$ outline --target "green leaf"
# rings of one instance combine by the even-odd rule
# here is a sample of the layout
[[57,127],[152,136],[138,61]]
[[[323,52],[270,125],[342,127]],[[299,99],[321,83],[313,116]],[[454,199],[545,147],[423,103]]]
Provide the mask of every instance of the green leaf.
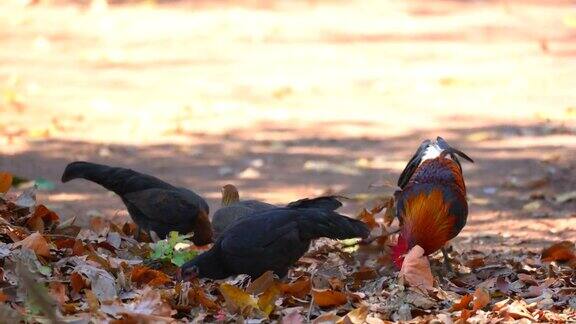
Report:
[[180,266],[186,262],[194,258],[198,254],[194,251],[182,250],[175,250],[175,246],[180,243],[188,244],[193,245],[190,241],[186,240],[191,236],[185,235],[179,235],[179,232],[171,231],[168,236],[167,239],[160,241],[151,245],[152,251],[149,258],[154,260],[158,260],[169,261],[178,266]]
[[171,257],[173,249],[174,248],[170,246],[168,242],[163,240],[158,242],[153,245],[153,250],[150,257],[151,258],[155,260],[164,259]]
[[191,260],[196,257],[197,253],[193,251],[176,251],[175,250],[174,255],[171,259],[171,262],[177,266],[181,266],[185,263]]
[[46,191],[50,191],[55,189],[55,185],[54,182],[48,180],[43,178],[38,178],[35,180],[35,184],[36,184],[38,189],[41,190]]
[[168,242],[172,248],[173,249],[176,244],[181,242],[184,240],[183,238],[179,236],[179,233],[175,231],[171,231],[169,234]]

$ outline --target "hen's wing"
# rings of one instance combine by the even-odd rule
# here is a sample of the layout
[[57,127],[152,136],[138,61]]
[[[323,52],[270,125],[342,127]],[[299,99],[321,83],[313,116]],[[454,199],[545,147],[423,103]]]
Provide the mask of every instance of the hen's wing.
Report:
[[281,277],[285,275],[289,267],[294,263],[307,251],[310,241],[301,239],[297,222],[287,210],[273,216],[264,214],[259,217],[251,217],[239,222],[226,232],[221,240],[221,252],[228,267],[236,273],[245,273],[256,277],[269,270],[273,271]]
[[129,212],[137,211],[137,215],[133,215],[138,224],[146,229],[155,231],[160,237],[164,237],[171,231],[177,231],[181,233],[189,233],[193,231],[195,222],[199,216],[200,212],[200,207],[193,201],[188,200],[178,190],[172,190],[158,189],[154,188],[130,193],[123,196],[123,200],[129,208]]

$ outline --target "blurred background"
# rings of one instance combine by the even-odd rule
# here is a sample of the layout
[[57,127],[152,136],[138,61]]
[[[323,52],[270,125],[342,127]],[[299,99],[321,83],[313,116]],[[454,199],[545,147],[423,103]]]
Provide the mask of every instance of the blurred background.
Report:
[[219,204],[220,187],[228,182],[238,185],[244,198],[255,198],[278,204],[331,191],[353,197],[344,210],[353,215],[376,198],[391,194],[400,171],[423,139],[440,135],[477,161],[464,167],[470,196],[470,220],[458,244],[501,248],[542,246],[545,242],[576,237],[576,1],[497,0],[423,1],[407,0],[191,0],[181,1],[141,0],[1,0],[0,5],[0,169],[43,183],[38,199],[66,218],[76,215],[81,224],[92,215],[128,218],[120,200],[92,182],[76,181],[63,185],[58,182],[66,163],[79,159],[133,168],[195,190],[209,199],[213,211]]

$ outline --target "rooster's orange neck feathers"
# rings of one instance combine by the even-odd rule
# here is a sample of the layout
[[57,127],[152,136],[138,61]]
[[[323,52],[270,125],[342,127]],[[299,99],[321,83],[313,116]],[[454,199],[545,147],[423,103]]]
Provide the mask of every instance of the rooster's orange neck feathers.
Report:
[[402,232],[404,237],[408,243],[408,248],[418,244],[425,250],[426,254],[430,254],[441,248],[451,237],[455,221],[453,216],[449,212],[450,205],[444,199],[442,190],[435,188],[428,193],[422,192],[410,197],[405,201],[402,213],[403,225]]

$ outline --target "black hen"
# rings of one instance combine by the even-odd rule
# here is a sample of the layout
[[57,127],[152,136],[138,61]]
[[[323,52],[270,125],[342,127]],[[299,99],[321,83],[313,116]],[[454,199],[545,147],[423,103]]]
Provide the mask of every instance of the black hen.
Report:
[[[227,229],[236,222],[255,214],[268,210],[280,207],[256,200],[241,200],[237,189],[234,185],[228,184],[222,188],[222,207],[215,212],[212,217],[212,225],[216,239]],[[315,208],[335,210],[341,206],[340,202],[331,196],[327,196],[311,199],[303,199],[289,203],[286,207]]]
[[216,238],[217,238],[228,228],[234,223],[253,214],[266,210],[277,208],[277,206],[269,204],[256,200],[240,200],[240,196],[237,189],[234,185],[228,184],[222,187],[222,195],[221,208],[214,212],[212,219],[213,230]]
[[67,182],[73,179],[82,178],[97,183],[120,196],[132,218],[140,229],[147,232],[154,231],[160,238],[164,238],[171,231],[176,231],[182,234],[194,233],[192,240],[196,245],[204,245],[212,242],[212,230],[208,216],[209,208],[205,200],[195,193],[184,188],[175,187],[155,177],[137,172],[130,169],[109,166],[86,162],[73,162],[67,166],[62,176],[62,182]]
[[290,268],[300,257],[306,253],[312,240],[323,237],[334,239],[365,238],[369,235],[369,229],[363,222],[341,215],[333,210],[342,205],[333,197],[323,197],[316,199],[307,199],[295,202],[286,207],[263,211],[246,218],[236,223],[223,233],[210,250],[183,265],[181,271],[183,278],[188,279],[196,276],[217,279],[221,279],[238,274],[247,274],[255,279],[267,271],[272,270],[280,277],[284,277]]

